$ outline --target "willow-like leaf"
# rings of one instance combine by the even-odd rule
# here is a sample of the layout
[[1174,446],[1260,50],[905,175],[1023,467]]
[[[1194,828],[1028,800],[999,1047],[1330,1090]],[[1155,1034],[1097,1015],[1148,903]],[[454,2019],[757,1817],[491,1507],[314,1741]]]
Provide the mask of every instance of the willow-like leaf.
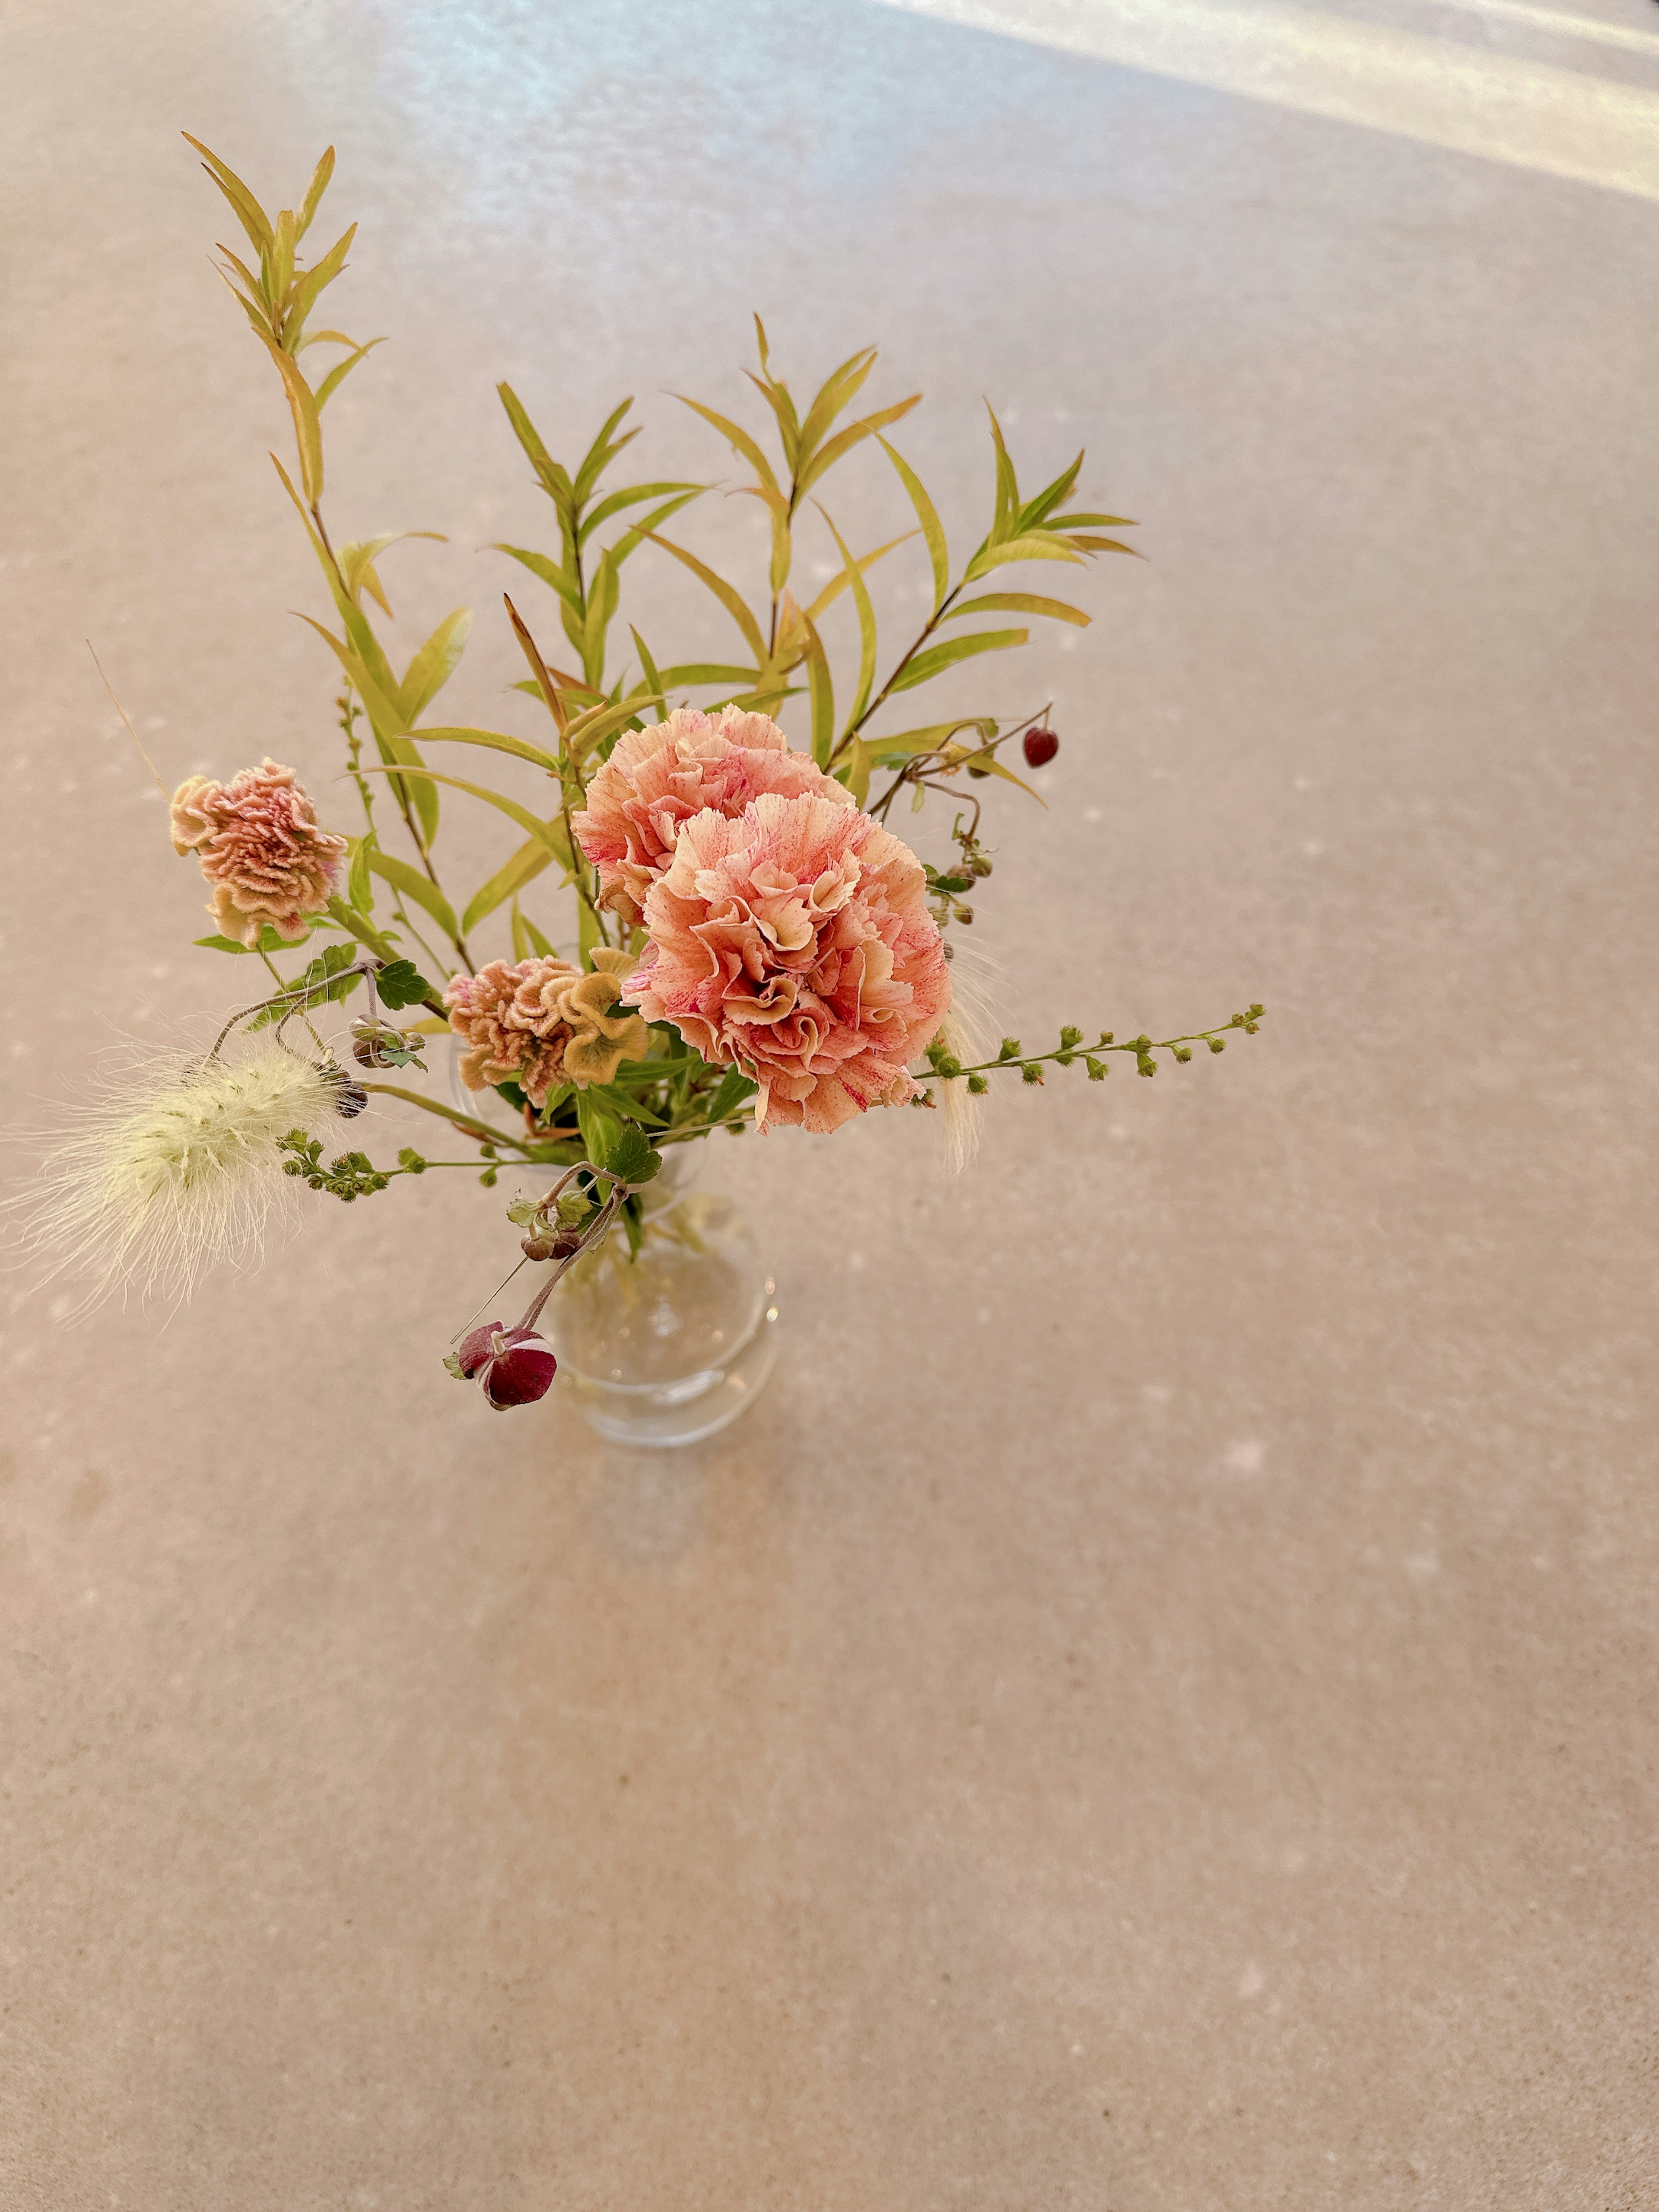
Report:
[[872,602],[859,567],[826,509],[815,501],[842,556],[843,569],[854,599],[860,632],[860,659],[858,690],[848,716],[847,731],[855,731],[866,711],[873,683],[878,652],[878,630]]
[[1028,641],[1029,631],[1024,629],[983,632],[971,636],[954,638],[924,650],[909,660],[892,680],[888,689],[896,692],[918,687],[962,661],[983,653],[1020,647]]
[[572,720],[566,733],[566,744],[572,759],[580,762],[614,732],[619,731],[639,716],[644,708],[657,702],[652,696],[635,692],[617,705],[597,708]]
[[368,541],[351,541],[340,549],[339,563],[348,592],[355,602],[360,603],[362,592],[367,591],[390,618],[393,612],[379,578],[375,565],[380,554],[394,544],[407,538],[419,538],[439,542],[447,542],[443,533],[430,531],[401,532],[385,532]]
[[515,958],[521,960],[533,952],[544,957],[556,957],[554,946],[531,919],[522,914],[515,898],[513,909],[513,939]]
[[1018,592],[993,592],[953,605],[943,618],[952,621],[977,613],[1011,612],[1049,617],[1082,627],[1088,626],[1092,618],[1085,613],[1056,599],[1039,595]]
[[913,503],[929,554],[934,585],[933,617],[937,617],[950,590],[950,565],[945,535],[933,504],[917,475],[902,456],[885,439],[878,441],[893,465]]
[[295,342],[303,331],[305,323],[321,293],[342,271],[357,227],[354,222],[320,261],[298,278],[283,320],[283,341],[290,351],[297,350]]
[[574,580],[565,569],[545,555],[495,541],[484,549],[500,550],[514,558],[550,586],[568,606],[580,617],[583,611],[583,601]]
[[828,441],[803,469],[795,486],[797,501],[862,441],[902,418],[919,404],[922,396],[919,392],[849,426]]
[[989,718],[962,718],[912,730],[864,739],[872,763],[878,766],[913,757],[943,748],[963,729],[975,729],[986,739],[995,736],[997,725]]
[[987,402],[995,452],[996,481],[994,518],[988,544],[994,546],[1015,534],[1014,526],[1020,503],[1016,473],[996,415]]
[[579,544],[583,543],[604,523],[632,505],[675,494],[695,495],[708,489],[705,485],[687,482],[666,481],[622,489],[609,495],[583,520],[576,534]]
[[207,146],[187,131],[181,134],[202,157],[209,173],[232,207],[253,246],[263,257],[272,243],[272,227],[261,205],[247,186]]
[[1072,464],[1044,489],[1022,506],[1017,517],[1013,534],[1018,535],[1041,524],[1073,489],[1085,458],[1085,452],[1081,449]]
[[1078,562],[1081,558],[1066,540],[1048,532],[1038,532],[997,542],[989,542],[976,554],[965,572],[963,583],[975,581],[1000,567],[1020,560],[1044,560]]
[[793,476],[799,465],[799,426],[793,403],[786,386],[769,376],[760,378],[746,369],[744,374],[755,386],[773,411],[787,467]]
[[619,600],[619,584],[616,562],[609,548],[602,552],[590,587],[582,626],[581,653],[586,681],[597,687],[603,684],[608,628]]
[[1067,533],[1066,543],[1086,553],[1110,551],[1126,554],[1132,557],[1145,558],[1136,548],[1117,540],[1086,533]]
[[316,164],[299,213],[295,231],[296,240],[303,239],[317,212],[333,173],[335,164],[335,149],[330,145]]
[[797,465],[809,462],[836,416],[856,395],[872,370],[878,355],[877,348],[862,347],[832,372],[813,400],[799,430]]
[[734,495],[753,495],[765,503],[769,510],[772,531],[772,550],[769,578],[770,588],[775,598],[781,593],[789,576],[793,556],[790,505],[779,490],[762,485],[734,487]]
[[833,684],[826,653],[815,626],[805,617],[806,660],[811,718],[811,750],[814,760],[820,768],[827,768],[835,747],[835,710]]
[[324,483],[323,461],[320,428],[315,398],[295,361],[270,337],[263,338],[281,374],[292,413],[300,461],[302,487],[307,503],[314,508],[320,499]]
[[659,722],[666,718],[668,709],[664,696],[665,683],[645,642],[637,629],[630,625],[630,632],[639,655],[645,681],[650,691],[658,696],[654,718]]
[[[419,734],[422,744],[436,742],[457,742],[485,748],[528,761],[550,775],[558,775],[559,763],[555,755],[529,742],[507,734],[469,726],[424,727]],[[532,684],[532,690],[539,688]]]
[[462,935],[465,935],[509,898],[515,898],[519,892],[552,863],[553,855],[541,840],[534,838],[528,840],[475,895],[462,915]]
[[[816,623],[847,586],[849,580],[845,569],[836,574],[803,611]],[[861,575],[866,574],[875,564],[899,545],[907,543],[918,533],[910,531],[878,546],[860,558],[856,565]]]
[[319,414],[331,396],[355,367],[373,349],[386,341],[383,336],[356,347],[348,356],[331,368],[316,389],[315,401]]
[[736,589],[692,554],[653,532],[647,532],[651,541],[681,562],[718,599],[738,625],[759,664],[766,659],[766,648],[757,621]]
[[412,726],[447,683],[462,657],[474,620],[471,610],[460,607],[447,616],[414,657],[400,686],[399,704],[408,723]]
[[676,664],[656,673],[647,665],[645,673],[660,692],[671,688],[691,687],[711,684],[754,684],[759,680],[760,671],[740,666],[708,663]]
[[702,494],[703,487],[693,487],[661,504],[639,521],[633,524],[608,549],[613,565],[618,569],[641,544],[647,540],[651,532]]
[[556,817],[550,823],[542,821],[525,807],[486,787],[422,767],[393,768],[368,764],[363,772],[406,775],[410,781],[423,781],[459,789],[496,808],[549,848],[554,857],[563,861],[568,852],[562,820]]
[[1096,526],[1109,527],[1138,526],[1133,519],[1103,514],[1079,513],[1050,517],[1047,526],[1056,532]]
[[634,404],[631,395],[620,403],[608,417],[595,437],[578,470],[573,483],[574,503],[580,508],[613,456],[641,433],[637,427],[611,444],[610,435]]
[[872,755],[861,738],[854,736],[848,747],[845,760],[833,771],[836,776],[851,793],[856,805],[861,809],[866,803],[873,762]]
[[433,917],[445,934],[453,940],[459,933],[453,908],[440,890],[420,871],[397,856],[374,850],[368,855],[368,867],[395,887],[401,895],[416,902]]
[[754,469],[760,483],[775,490],[777,487],[775,476],[763,450],[749,433],[730,419],[702,404],[684,395],[672,394],[708,422],[725,437],[732,448]]
[[550,456],[526,410],[509,386],[503,382],[496,387],[516,436],[546,491],[563,517],[570,516],[574,526],[574,491],[567,471]]

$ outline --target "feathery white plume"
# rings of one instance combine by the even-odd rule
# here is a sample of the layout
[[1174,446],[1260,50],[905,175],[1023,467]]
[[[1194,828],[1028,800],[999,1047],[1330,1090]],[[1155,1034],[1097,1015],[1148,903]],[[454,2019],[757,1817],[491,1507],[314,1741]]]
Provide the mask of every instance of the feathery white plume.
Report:
[[342,1077],[271,1042],[236,1061],[171,1052],[135,1052],[119,1073],[103,1075],[96,1096],[69,1111],[67,1129],[51,1132],[34,1188],[12,1201],[25,1218],[21,1243],[26,1256],[46,1262],[45,1279],[69,1273],[91,1279],[79,1310],[85,1312],[117,1288],[182,1302],[204,1271],[221,1260],[242,1261],[260,1247],[271,1211],[292,1192],[278,1141],[292,1129],[319,1135],[339,1117]]
[[[938,1035],[944,1049],[966,1066],[990,1057],[996,1024],[988,980],[995,963],[975,945],[969,947],[958,941],[952,946],[951,1002]],[[984,1098],[970,1092],[965,1077],[939,1083],[943,1111],[946,1164],[952,1173],[961,1172],[978,1153]]]

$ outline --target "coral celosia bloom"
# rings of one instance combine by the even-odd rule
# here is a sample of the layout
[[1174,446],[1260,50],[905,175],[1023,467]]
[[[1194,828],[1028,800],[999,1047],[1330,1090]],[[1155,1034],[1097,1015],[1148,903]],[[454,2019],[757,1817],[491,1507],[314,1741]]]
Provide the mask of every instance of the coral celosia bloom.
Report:
[[907,846],[861,811],[819,793],[789,798],[769,793],[750,801],[735,820],[708,809],[682,824],[671,865],[647,894],[644,920],[652,941],[629,993],[650,1018],[669,1020],[707,1060],[738,1065],[762,1086],[757,1118],[830,1132],[871,1105],[902,1103],[916,1092],[907,1065],[930,1041],[951,1002],[950,975],[939,932],[927,908],[924,871]]
[[177,853],[194,852],[214,894],[208,910],[222,933],[253,949],[267,923],[286,941],[295,942],[306,935],[307,919],[323,911],[338,883],[348,841],[319,828],[313,802],[296,781],[295,772],[266,757],[258,768],[240,771],[228,785],[195,775],[179,787],[171,803],[172,836]]
[[588,974],[555,957],[532,957],[514,965],[495,960],[473,976],[456,976],[447,988],[451,1028],[470,1048],[459,1061],[466,1087],[479,1091],[508,1080],[517,1083],[534,1107],[541,1109],[551,1091],[567,1082],[580,1087],[611,1080],[621,1060],[644,1058],[650,1042],[645,1019],[628,1008],[618,1008],[624,975],[633,964],[626,954],[602,950],[595,953],[596,970]]
[[671,863],[681,823],[708,807],[729,817],[739,814],[749,801],[769,791],[789,798],[813,792],[844,807],[852,805],[850,795],[805,756],[789,750],[785,734],[769,717],[727,707],[716,719],[695,709],[678,708],[661,723],[622,735],[611,757],[594,775],[588,788],[586,810],[574,816],[573,825],[586,856],[599,867],[602,903],[633,923],[640,921],[652,883]]

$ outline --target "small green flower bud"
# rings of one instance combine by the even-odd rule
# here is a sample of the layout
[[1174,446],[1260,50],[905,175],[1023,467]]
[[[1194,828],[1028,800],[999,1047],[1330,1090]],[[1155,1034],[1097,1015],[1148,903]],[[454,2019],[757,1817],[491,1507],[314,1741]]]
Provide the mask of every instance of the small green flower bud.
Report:
[[1022,1079],[1028,1084],[1041,1085],[1044,1080],[1042,1069],[1037,1064],[1028,1062],[1022,1066]]
[[1219,1054],[1225,1050],[1224,1038],[1218,1036],[1212,1036],[1207,1039],[1209,1048],[1212,1054]]
[[1060,1042],[1062,1046],[1069,1048],[1081,1044],[1083,1037],[1083,1030],[1073,1025],[1068,1025],[1062,1028],[1060,1034]]
[[1108,1063],[1088,1056],[1085,1060],[1090,1081],[1097,1081],[1104,1079],[1108,1073]]
[[1178,1062],[1184,1064],[1191,1060],[1192,1055],[1191,1047],[1176,1047],[1175,1051],[1175,1057]]
[[999,1060],[1006,1063],[1021,1058],[1022,1048],[1019,1041],[1005,1036],[1001,1042],[999,1052]]
[[1155,1077],[1158,1071],[1157,1063],[1149,1056],[1140,1056],[1138,1060],[1138,1073],[1144,1077]]
[[1102,1032],[1099,1041],[1100,1046],[1104,1047],[1111,1046],[1115,1041],[1114,1032],[1108,1030]]
[[968,1088],[970,1093],[975,1096],[983,1095],[988,1089],[988,1080],[984,1075],[976,1073],[968,1076]]
[[1069,1049],[1062,1049],[1055,1054],[1055,1063],[1062,1067],[1068,1067],[1074,1063],[1078,1054]]

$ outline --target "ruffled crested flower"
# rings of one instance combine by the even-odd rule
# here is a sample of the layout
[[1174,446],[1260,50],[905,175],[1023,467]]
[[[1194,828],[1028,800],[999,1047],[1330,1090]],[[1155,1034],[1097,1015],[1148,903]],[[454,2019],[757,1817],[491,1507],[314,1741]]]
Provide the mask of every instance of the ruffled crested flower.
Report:
[[470,1048],[460,1060],[460,1076],[469,1089],[479,1091],[507,1081],[516,1082],[536,1109],[543,1108],[550,1091],[566,1083],[580,1086],[611,1081],[621,1060],[644,1058],[650,1042],[646,1022],[636,1012],[618,1005],[633,961],[626,953],[600,949],[592,974],[554,957],[535,957],[514,964],[490,962],[475,975],[454,977],[447,991],[451,1030]]
[[939,932],[927,908],[924,872],[908,847],[861,811],[817,793],[792,798],[770,792],[750,801],[735,818],[708,808],[681,824],[672,862],[647,891],[643,918],[652,940],[628,994],[649,1018],[670,1021],[706,1060],[738,1066],[762,1087],[757,1118],[829,1133],[871,1105],[902,1103],[917,1091],[907,1066],[929,1042],[951,1003],[950,974]]
[[339,1070],[270,1044],[240,1060],[147,1054],[73,1112],[69,1130],[51,1139],[37,1188],[25,1201],[24,1249],[46,1264],[47,1279],[66,1272],[93,1279],[86,1306],[118,1287],[179,1299],[188,1296],[199,1275],[217,1261],[256,1256],[271,1211],[293,1192],[280,1140],[295,1129],[319,1138],[362,1104],[362,1093],[349,1090]]
[[573,817],[573,826],[585,854],[599,870],[602,903],[633,924],[641,921],[652,883],[671,865],[681,825],[705,809],[736,817],[750,801],[768,792],[791,798],[812,793],[846,808],[854,805],[849,793],[805,756],[790,750],[783,731],[768,716],[727,707],[715,718],[692,708],[676,709],[661,723],[624,734],[588,786],[586,809]]
[[241,770],[228,785],[196,775],[179,786],[171,802],[172,837],[177,853],[194,852],[213,893],[209,910],[222,933],[254,949],[267,923],[287,942],[295,942],[306,935],[308,918],[323,911],[339,882],[348,841],[318,827],[313,800],[297,782],[295,771],[266,757],[258,768]]

